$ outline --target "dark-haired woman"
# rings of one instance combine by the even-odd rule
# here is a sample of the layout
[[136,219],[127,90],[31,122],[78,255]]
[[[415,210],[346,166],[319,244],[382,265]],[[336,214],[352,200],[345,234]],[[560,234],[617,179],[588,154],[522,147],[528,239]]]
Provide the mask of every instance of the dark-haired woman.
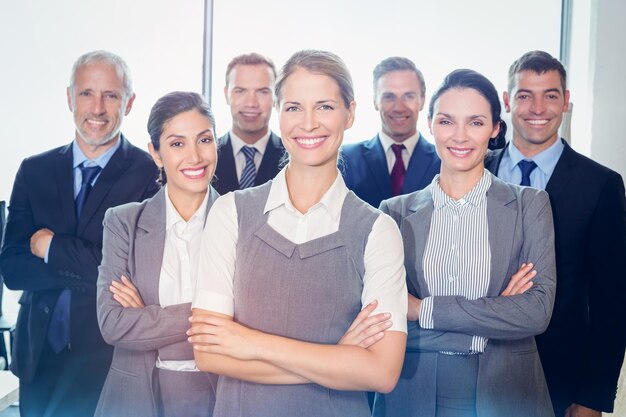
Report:
[[198,371],[185,333],[188,328],[194,287],[191,270],[197,257],[201,235],[209,209],[218,195],[210,185],[217,161],[213,115],[203,98],[196,93],[174,92],[161,97],[153,107],[148,120],[149,150],[166,183],[155,196],[143,202],[123,205],[107,211],[104,222],[103,259],[99,269],[97,309],[99,324],[105,341],[115,346],[113,360],[96,411],[96,416],[159,416],[176,417],[211,416],[215,397],[216,376]]
[[409,335],[402,377],[394,391],[388,395],[377,394],[373,416],[468,417],[473,416],[552,417],[553,413],[534,337],[547,327],[553,307],[555,287],[554,233],[549,199],[544,191],[504,183],[484,169],[484,159],[489,143],[503,139],[506,126],[500,118],[500,103],[494,86],[482,75],[470,70],[456,70],[447,76],[432,98],[429,106],[428,123],[442,162],[440,173],[425,190],[384,201],[381,206],[399,225],[404,240],[409,294]]

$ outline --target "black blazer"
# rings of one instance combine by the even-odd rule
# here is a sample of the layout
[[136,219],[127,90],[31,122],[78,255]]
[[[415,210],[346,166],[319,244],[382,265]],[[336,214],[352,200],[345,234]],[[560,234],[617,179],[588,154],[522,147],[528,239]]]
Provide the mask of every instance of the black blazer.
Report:
[[[607,412],[612,411],[617,388],[617,384],[626,346],[626,268],[624,262],[626,254],[626,202],[624,184],[619,174],[576,152],[564,142],[565,148],[546,187],[552,206],[555,228],[557,279],[556,298],[551,322],[546,332],[536,339],[556,415],[563,415],[564,409],[572,403]],[[505,148],[487,155],[486,166],[493,174],[497,172]]]
[[[392,186],[386,156],[378,135],[372,139],[361,143],[343,145],[339,165],[347,187],[362,199],[377,208],[381,201],[392,197]],[[434,145],[426,141],[421,134],[409,161],[401,194],[407,194],[422,189],[430,184],[435,175],[439,173],[441,161],[436,153]]]
[[[220,195],[239,189],[239,181],[237,177],[235,162],[232,145],[229,132],[227,134],[218,139],[218,162],[215,173],[215,177],[212,183],[213,187],[217,190]],[[261,185],[274,178],[280,170],[280,163],[285,151],[280,138],[272,132],[269,139],[268,143],[256,176],[254,186]]]
[[[104,212],[110,207],[133,201],[140,201],[153,195],[159,189],[155,182],[158,172],[150,156],[132,145],[122,136],[120,146],[101,173],[86,202],[79,222],[76,221],[74,198],[73,159],[71,144],[25,159],[17,172],[10,201],[4,244],[0,256],[0,265],[7,287],[16,290],[24,290],[17,322],[11,369],[22,381],[31,382],[36,371],[42,348],[45,343],[50,316],[60,293],[66,287],[72,289],[71,308],[71,337],[72,355],[108,348],[101,336],[96,317],[96,283],[101,256]],[[48,228],[55,233],[49,250],[48,263],[31,254],[29,240],[33,233],[42,228]]]

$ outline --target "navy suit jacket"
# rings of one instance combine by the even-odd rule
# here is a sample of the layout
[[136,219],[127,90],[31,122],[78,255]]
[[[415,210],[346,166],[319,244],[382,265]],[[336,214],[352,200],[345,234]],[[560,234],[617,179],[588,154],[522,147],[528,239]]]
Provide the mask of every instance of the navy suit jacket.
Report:
[[[69,287],[72,291],[70,315],[71,325],[71,354],[104,352],[102,360],[107,368],[110,361],[112,348],[105,344],[100,333],[96,317],[96,283],[101,256],[104,213],[108,208],[132,201],[140,201],[152,195],[159,189],[155,181],[158,174],[155,164],[147,153],[131,145],[125,138],[121,137],[121,144],[101,173],[88,197],[78,223],[75,212],[72,144],[64,146],[24,159],[16,175],[10,202],[4,243],[0,257],[0,266],[7,287],[23,291],[16,329],[11,370],[23,381],[30,382],[35,374],[46,338],[50,316],[62,290]],[[31,253],[29,242],[33,233],[42,228],[48,228],[54,232],[47,263]]]
[[[227,134],[218,139],[218,162],[215,173],[215,177],[212,184],[220,195],[239,189],[239,181],[237,177],[235,162],[231,140],[229,132]],[[280,163],[285,151],[280,138],[271,132],[269,140],[255,179],[254,186],[261,185],[274,178],[280,170]]]
[[[346,184],[356,195],[374,207],[378,207],[381,201],[392,197],[392,186],[386,156],[378,135],[376,135],[373,139],[355,144],[347,144],[342,147],[339,165]],[[407,194],[422,189],[430,184],[435,175],[439,173],[441,162],[435,151],[435,147],[431,144],[421,134],[410,159],[407,169],[401,194]]]
[[[626,251],[626,201],[623,180],[619,174],[574,151],[571,147],[566,145],[546,188],[551,202],[555,227],[557,289],[553,315],[547,331],[536,339],[556,415],[562,415],[565,408],[574,402],[596,410],[612,411],[626,344],[626,269],[624,262]],[[486,168],[497,173],[504,150],[497,150],[487,155]]]

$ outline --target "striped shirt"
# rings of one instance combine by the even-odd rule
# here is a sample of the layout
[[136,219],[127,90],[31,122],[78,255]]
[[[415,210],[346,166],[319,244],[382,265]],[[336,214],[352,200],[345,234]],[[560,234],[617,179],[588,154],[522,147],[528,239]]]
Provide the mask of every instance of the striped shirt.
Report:
[[[461,296],[471,300],[486,296],[490,280],[491,254],[489,243],[487,215],[487,191],[491,185],[491,175],[486,169],[482,177],[475,187],[459,200],[449,197],[439,186],[439,174],[434,178],[431,187],[434,206],[429,234],[425,249],[423,260],[424,276],[430,296],[423,299],[420,311],[420,326],[426,329],[433,329],[436,325],[433,321],[433,296]],[[481,336],[473,336],[470,352],[441,352],[444,353],[483,353],[488,339]]]

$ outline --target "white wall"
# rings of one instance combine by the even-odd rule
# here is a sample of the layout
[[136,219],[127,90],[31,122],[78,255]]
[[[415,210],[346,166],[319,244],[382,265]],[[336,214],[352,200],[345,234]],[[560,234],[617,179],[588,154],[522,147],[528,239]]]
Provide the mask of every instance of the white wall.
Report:
[[96,49],[106,49],[118,54],[126,60],[132,72],[137,96],[133,110],[125,120],[122,130],[133,143],[144,148],[148,140],[145,126],[150,109],[158,97],[172,90],[185,90],[202,91],[202,66],[204,1],[200,0],[186,0],[178,2],[167,0],[110,0],[106,1],[82,0],[49,1],[45,0],[0,1],[0,89],[2,96],[0,103],[0,114],[2,118],[2,150],[0,154],[0,200],[9,200],[14,176],[21,160],[28,156],[68,143],[73,139],[74,128],[71,114],[67,106],[65,90],[69,82],[70,70],[77,57],[85,52]]

